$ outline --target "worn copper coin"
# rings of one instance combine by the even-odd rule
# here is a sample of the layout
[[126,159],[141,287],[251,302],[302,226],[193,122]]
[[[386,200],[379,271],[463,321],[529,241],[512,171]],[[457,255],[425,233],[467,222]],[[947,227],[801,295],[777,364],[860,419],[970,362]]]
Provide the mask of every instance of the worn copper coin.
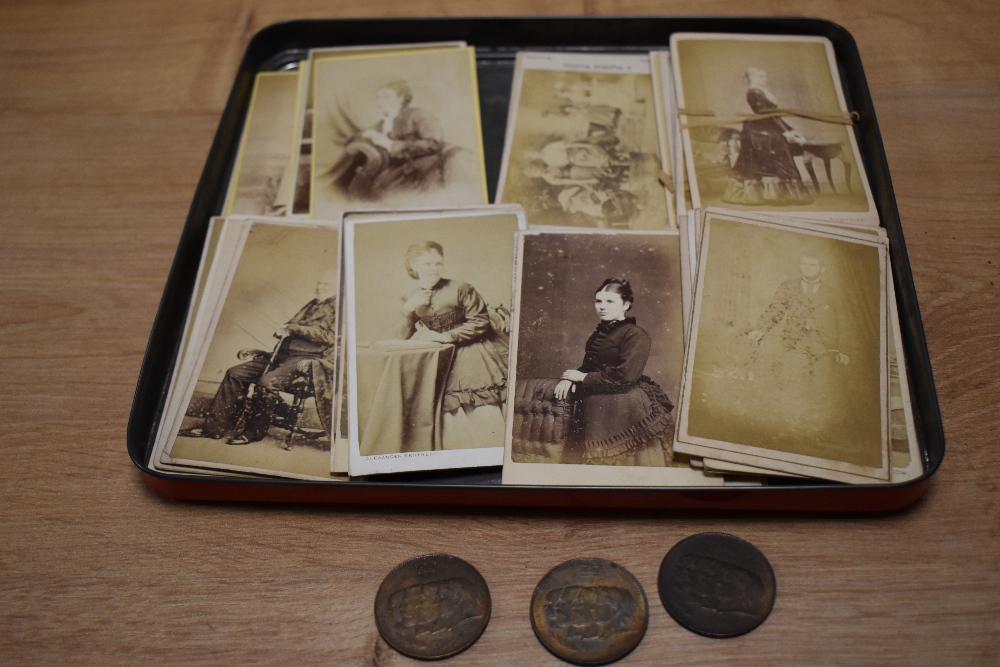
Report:
[[726,533],[706,532],[688,537],[676,544],[666,555],[659,570],[658,591],[665,608],[678,623],[695,633],[714,638],[734,637],[751,631],[764,621],[772,609],[776,595],[776,582],[770,563],[758,549],[747,541]]
[[622,658],[634,649],[644,636],[648,621],[648,603],[641,586],[631,573],[611,561],[595,558],[580,558],[567,561],[555,567],[543,577],[536,587],[532,597],[530,614],[533,629],[540,642],[560,659],[580,665],[603,665]]
[[390,646],[409,657],[428,660],[447,658],[468,648],[481,636],[491,616],[491,599],[486,582],[477,570],[464,560],[453,556],[436,554],[419,556],[408,560],[394,568],[383,580],[375,599],[375,617],[379,632]]

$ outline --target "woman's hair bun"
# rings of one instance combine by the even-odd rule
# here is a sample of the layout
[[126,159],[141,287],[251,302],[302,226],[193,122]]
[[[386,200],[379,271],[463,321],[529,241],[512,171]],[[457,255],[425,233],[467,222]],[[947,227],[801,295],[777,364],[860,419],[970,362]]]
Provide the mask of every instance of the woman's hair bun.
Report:
[[614,292],[621,296],[623,303],[634,303],[634,298],[632,288],[630,283],[626,278],[613,277],[607,278],[595,292],[595,294],[604,291]]

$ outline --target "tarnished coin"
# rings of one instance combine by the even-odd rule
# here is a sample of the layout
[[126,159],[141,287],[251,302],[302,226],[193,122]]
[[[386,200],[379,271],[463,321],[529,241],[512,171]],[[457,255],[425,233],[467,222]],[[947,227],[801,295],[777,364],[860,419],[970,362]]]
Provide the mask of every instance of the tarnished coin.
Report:
[[564,562],[547,573],[537,585],[532,597],[530,614],[533,629],[540,642],[560,659],[580,665],[603,665],[622,658],[634,649],[644,636],[648,621],[648,603],[641,586],[631,573],[611,561],[595,558],[580,558]]
[[710,637],[720,638],[733,637],[747,633],[762,623],[770,613],[776,596],[776,583],[773,571],[767,559],[755,546],[740,538],[725,533],[705,532],[688,537],[676,544],[666,555],[659,570],[658,591],[665,608],[676,621],[691,631]]
[[450,555],[424,555],[407,560],[392,570],[383,580],[375,598],[375,619],[380,634],[391,647],[410,657],[428,660],[447,658],[468,648],[479,638],[488,623],[491,612],[491,600],[486,582],[477,570],[464,560]]

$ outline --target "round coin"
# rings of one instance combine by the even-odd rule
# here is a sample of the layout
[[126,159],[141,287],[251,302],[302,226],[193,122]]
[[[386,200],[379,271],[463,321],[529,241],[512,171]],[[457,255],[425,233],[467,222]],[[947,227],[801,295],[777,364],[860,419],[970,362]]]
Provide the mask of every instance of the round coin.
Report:
[[455,556],[436,554],[415,557],[400,564],[385,577],[376,595],[374,608],[377,628],[387,643],[401,653],[413,658],[431,660],[447,658],[467,649],[479,638],[488,623],[491,612],[491,599],[486,582],[477,570],[467,562]]
[[717,638],[735,637],[751,631],[764,621],[772,609],[776,594],[776,582],[770,563],[758,549],[747,541],[726,533],[706,532],[688,537],[676,544],[666,555],[659,570],[658,589],[661,600],[668,613],[682,626],[701,635]]
[[533,629],[540,642],[552,653],[563,660],[580,665],[603,665],[620,659],[633,650],[644,636],[648,621],[648,604],[641,585],[631,573],[611,561],[595,558],[580,558],[564,562],[547,573],[538,584],[532,596],[530,614]]

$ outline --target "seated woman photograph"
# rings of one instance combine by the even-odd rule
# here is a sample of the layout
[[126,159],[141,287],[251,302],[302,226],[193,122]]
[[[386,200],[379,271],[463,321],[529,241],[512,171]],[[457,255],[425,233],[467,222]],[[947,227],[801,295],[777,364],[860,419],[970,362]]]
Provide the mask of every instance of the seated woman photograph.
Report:
[[373,127],[359,131],[346,141],[344,157],[330,169],[330,177],[351,199],[375,201],[394,189],[439,187],[444,184],[444,164],[452,149],[447,149],[441,124],[434,115],[425,110],[411,105],[413,94],[405,81],[392,81],[377,92],[377,99],[381,117]]
[[409,246],[405,256],[406,271],[416,284],[401,299],[401,338],[450,344],[456,347],[453,363],[445,384],[441,407],[443,415],[441,433],[444,450],[502,446],[505,426],[503,407],[507,396],[507,375],[508,343],[493,328],[486,303],[473,286],[465,282],[444,277],[444,249],[433,240]]
[[632,287],[626,279],[608,277],[595,292],[595,309],[600,322],[586,344],[583,362],[579,368],[566,370],[554,391],[556,400],[578,400],[579,404],[574,416],[568,454],[577,462],[606,465],[643,466],[666,466],[670,463],[673,428],[672,403],[659,385],[643,374],[651,349],[651,337],[627,313],[634,301]]

